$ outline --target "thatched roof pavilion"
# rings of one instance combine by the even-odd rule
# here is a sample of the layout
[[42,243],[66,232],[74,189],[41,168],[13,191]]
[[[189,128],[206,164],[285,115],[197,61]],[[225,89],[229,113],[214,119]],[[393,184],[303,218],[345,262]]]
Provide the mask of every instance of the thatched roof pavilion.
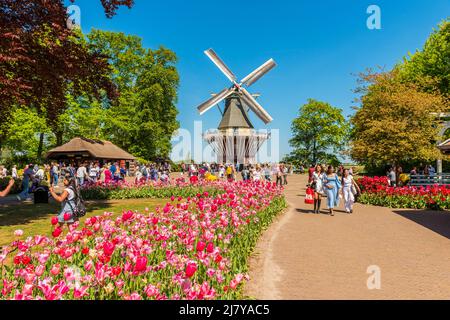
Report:
[[136,158],[127,152],[108,141],[95,140],[83,138],[74,138],[68,143],[51,150],[47,154],[47,159],[59,160],[64,159],[68,159],[99,160],[118,160],[132,161],[136,159]]

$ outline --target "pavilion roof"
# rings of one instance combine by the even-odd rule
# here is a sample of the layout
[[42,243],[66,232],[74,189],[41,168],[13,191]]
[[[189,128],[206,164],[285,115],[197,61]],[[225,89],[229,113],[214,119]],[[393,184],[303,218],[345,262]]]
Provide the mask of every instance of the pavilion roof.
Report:
[[108,141],[96,140],[81,138],[75,138],[63,145],[51,150],[47,154],[47,158],[50,159],[80,157],[96,159],[113,160],[136,160],[134,156]]

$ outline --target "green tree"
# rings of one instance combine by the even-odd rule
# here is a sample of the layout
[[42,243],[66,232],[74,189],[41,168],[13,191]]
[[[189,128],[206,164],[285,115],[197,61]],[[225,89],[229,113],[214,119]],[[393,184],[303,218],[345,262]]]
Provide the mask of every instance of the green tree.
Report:
[[9,125],[9,132],[8,137],[5,142],[5,147],[12,151],[13,157],[17,156],[28,161],[35,161],[41,159],[41,153],[47,150],[54,141],[52,132],[46,123],[46,119],[39,114],[36,109],[30,108],[15,108],[14,107]]
[[136,36],[120,33],[97,30],[93,30],[87,36],[89,44],[103,55],[108,56],[111,67],[110,78],[118,88],[120,95],[116,102],[111,104],[102,100],[89,98],[73,98],[67,111],[60,119],[61,126],[68,138],[74,135],[83,135],[95,138],[104,138],[109,140],[139,157],[149,159],[168,156],[171,149],[170,139],[172,135],[178,128],[179,124],[176,118],[178,113],[176,106],[179,77],[175,66],[177,59],[175,54],[171,51],[162,47],[156,50],[147,49],[142,46],[142,39]]
[[291,161],[297,159],[304,163],[316,163],[320,162],[333,163],[338,162],[338,153],[344,149],[347,140],[349,127],[344,117],[341,109],[332,106],[328,103],[319,101],[313,99],[309,99],[307,104],[300,107],[299,116],[293,120],[292,127],[293,137],[290,141],[290,144],[294,150],[287,159]]
[[436,147],[436,143],[439,139],[439,128],[432,113],[443,111],[445,104],[441,95],[421,91],[417,84],[401,82],[398,75],[398,69],[390,72],[361,74],[361,80],[362,86],[356,90],[362,94],[359,108],[351,120],[352,126],[352,132],[351,155],[353,159],[371,168],[381,167],[390,164],[400,164],[415,161],[426,161],[435,160],[440,157],[440,153]]
[[450,19],[446,18],[433,32],[427,40],[422,50],[418,51],[404,59],[404,63],[398,66],[400,70],[400,77],[404,80],[418,84],[420,89],[421,88],[428,92],[432,92],[436,90],[448,99],[450,98]]

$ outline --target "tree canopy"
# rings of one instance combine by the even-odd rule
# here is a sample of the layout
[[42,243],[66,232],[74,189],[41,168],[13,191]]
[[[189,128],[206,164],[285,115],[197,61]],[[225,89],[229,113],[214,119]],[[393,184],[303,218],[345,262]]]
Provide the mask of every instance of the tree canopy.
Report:
[[420,88],[428,92],[432,92],[437,91],[447,99],[450,99],[450,19],[446,19],[435,29],[426,42],[422,50],[419,50],[405,58],[403,63],[398,66],[400,70],[400,76],[404,81],[411,82],[418,84]]
[[313,164],[326,162],[334,164],[339,161],[338,158],[339,152],[343,150],[348,136],[348,124],[344,117],[341,109],[332,106],[328,103],[319,101],[310,98],[307,103],[299,108],[299,116],[293,120],[292,127],[293,137],[290,141],[293,151],[288,158],[289,161]]
[[361,74],[361,80],[363,85],[359,90],[362,94],[361,105],[351,120],[352,126],[352,145],[351,154],[352,158],[371,167],[384,166],[388,164],[397,164],[412,161],[428,161],[437,159],[441,155],[435,145],[438,140],[439,128],[432,113],[444,111],[445,105],[443,97],[437,94],[421,91],[418,85],[401,81],[398,75],[398,70],[389,72]]
[[[91,49],[78,30],[71,30],[67,25],[68,18],[65,5],[62,0],[49,1],[45,0],[0,0],[0,119],[0,150],[9,130],[8,124],[11,119],[13,108],[32,108],[39,116],[43,116],[47,119],[47,123],[55,130],[58,116],[62,114],[66,107],[66,98],[69,91],[73,95],[79,95],[87,92],[92,95],[97,96],[105,92],[110,100],[116,98],[117,92],[109,77],[109,65],[105,56],[98,52]],[[101,0],[107,16],[111,17],[120,6],[125,5],[129,7],[133,5],[133,0]]]

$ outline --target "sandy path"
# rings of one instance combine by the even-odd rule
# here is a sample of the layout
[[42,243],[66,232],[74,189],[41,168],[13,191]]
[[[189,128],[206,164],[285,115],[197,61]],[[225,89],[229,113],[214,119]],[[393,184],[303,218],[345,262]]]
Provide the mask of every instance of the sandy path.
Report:
[[[450,213],[424,212],[403,210],[393,211],[389,209],[369,206],[356,205],[354,215],[337,212],[335,218],[324,214],[316,215],[308,213],[313,207],[304,204],[306,176],[292,176],[285,192],[290,207],[286,213],[279,218],[263,236],[251,261],[250,281],[246,287],[246,294],[257,299],[444,299],[450,299]],[[381,290],[371,290],[367,289],[367,267],[377,265],[381,271]]]

